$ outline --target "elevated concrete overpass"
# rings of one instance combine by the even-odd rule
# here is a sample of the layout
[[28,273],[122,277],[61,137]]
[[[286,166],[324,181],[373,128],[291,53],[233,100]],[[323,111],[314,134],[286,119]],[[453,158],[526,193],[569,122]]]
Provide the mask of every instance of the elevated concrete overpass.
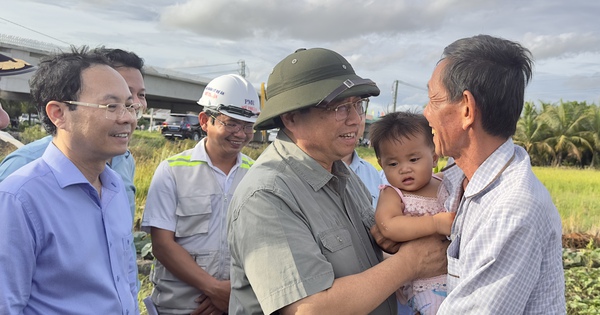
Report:
[[[198,112],[202,109],[196,103],[210,79],[200,77],[188,74],[146,65],[144,69],[145,75],[144,79],[147,91],[147,100],[149,108],[166,109],[175,113]],[[38,65],[41,58],[57,51],[68,51],[69,47],[62,47],[27,39],[0,34],[0,52],[11,57],[21,59],[33,65]],[[24,101],[31,101],[28,82],[33,73],[29,73],[15,76],[0,77],[0,98],[9,100]],[[143,59],[143,52],[137,52]]]

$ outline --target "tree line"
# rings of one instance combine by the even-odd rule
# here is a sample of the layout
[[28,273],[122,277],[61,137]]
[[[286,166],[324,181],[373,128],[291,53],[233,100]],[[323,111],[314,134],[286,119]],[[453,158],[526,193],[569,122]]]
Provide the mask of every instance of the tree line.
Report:
[[532,166],[568,166],[596,168],[600,168],[600,107],[594,104],[587,104],[586,102],[566,101],[561,100],[558,104],[552,103],[540,102],[540,107],[531,102],[525,103],[513,140],[517,144],[525,148],[530,155]]
[[[595,104],[587,104],[586,102],[568,101],[561,101],[557,104],[541,101],[538,107],[532,102],[525,102],[513,141],[526,149],[530,156],[532,165],[537,166],[562,166],[600,168],[600,107]],[[32,103],[24,101],[2,101],[6,111],[14,118],[21,113],[36,113],[37,109]]]

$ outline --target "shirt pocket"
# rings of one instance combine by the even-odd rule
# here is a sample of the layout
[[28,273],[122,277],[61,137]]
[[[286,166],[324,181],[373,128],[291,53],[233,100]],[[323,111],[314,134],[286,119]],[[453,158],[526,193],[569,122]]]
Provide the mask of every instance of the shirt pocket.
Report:
[[211,215],[212,214],[211,197],[210,195],[202,195],[204,196],[184,197],[180,197],[176,210],[177,220],[175,232],[175,237],[186,237],[195,235],[208,233]]
[[155,265],[151,272],[150,277],[154,285],[154,289],[152,292],[152,299],[154,303],[164,310],[164,308],[172,310],[173,309],[186,311],[189,313],[196,309],[198,305],[194,300],[203,294],[202,292],[180,280],[163,266],[159,262],[155,261]]
[[[212,251],[208,251],[206,252],[192,255],[196,263],[200,267],[213,277],[219,280],[229,280],[229,259],[225,259],[223,254],[218,252]],[[222,268],[220,268],[222,265],[227,266],[226,271],[228,272],[220,272]]]
[[333,271],[336,278],[353,274],[362,271],[359,260],[357,258],[350,234],[347,228],[340,227],[336,228],[330,229],[319,234],[319,238],[322,246],[322,252],[326,259],[331,265]]
[[335,229],[323,232],[320,236],[321,241],[323,245],[323,247],[333,253],[338,251],[344,248],[352,245],[351,240],[350,234],[348,230],[344,228],[335,228]]

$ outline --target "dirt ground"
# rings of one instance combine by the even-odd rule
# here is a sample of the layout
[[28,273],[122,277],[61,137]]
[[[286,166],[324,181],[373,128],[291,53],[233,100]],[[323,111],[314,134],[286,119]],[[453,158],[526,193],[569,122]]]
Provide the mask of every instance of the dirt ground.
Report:
[[586,248],[591,241],[594,248],[600,248],[600,235],[594,235],[579,233],[569,233],[571,234],[566,234],[562,236],[563,249],[564,248],[579,249]]

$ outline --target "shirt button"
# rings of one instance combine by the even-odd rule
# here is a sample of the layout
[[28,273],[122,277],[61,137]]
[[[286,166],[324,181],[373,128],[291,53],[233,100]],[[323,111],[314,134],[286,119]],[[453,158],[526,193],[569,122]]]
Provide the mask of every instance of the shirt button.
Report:
[[117,276],[117,282],[121,281],[120,280],[120,276]]

